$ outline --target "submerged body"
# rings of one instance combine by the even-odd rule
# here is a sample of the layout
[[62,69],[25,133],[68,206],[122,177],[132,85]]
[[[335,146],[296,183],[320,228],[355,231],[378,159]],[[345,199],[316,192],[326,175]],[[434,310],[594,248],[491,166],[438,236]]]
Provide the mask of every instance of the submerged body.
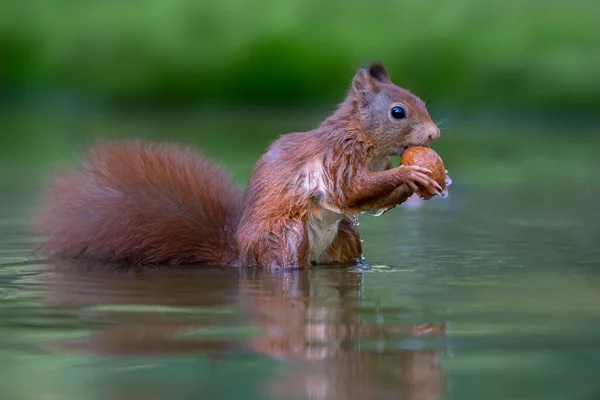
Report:
[[332,115],[312,131],[283,135],[272,144],[256,165],[243,195],[220,169],[201,156],[175,146],[134,143],[99,143],[89,153],[82,171],[59,176],[49,188],[49,197],[42,211],[41,231],[47,238],[41,248],[46,254],[63,257],[81,257],[141,264],[168,264],[199,263],[225,265],[256,265],[268,267],[304,267],[314,263],[353,263],[361,259],[362,253],[360,234],[354,222],[356,214],[363,212],[382,213],[405,201],[416,191],[425,188],[430,194],[439,194],[440,186],[427,175],[427,170],[417,166],[391,167],[391,156],[400,154],[410,146],[425,145],[439,137],[439,130],[431,120],[423,102],[411,93],[393,84],[380,63],[358,70],[347,98]]

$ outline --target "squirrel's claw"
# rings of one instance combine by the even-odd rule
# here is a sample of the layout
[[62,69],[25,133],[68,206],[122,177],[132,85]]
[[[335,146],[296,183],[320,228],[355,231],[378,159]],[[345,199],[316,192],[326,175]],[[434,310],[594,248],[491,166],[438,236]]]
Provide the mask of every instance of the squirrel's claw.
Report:
[[415,165],[401,165],[400,168],[408,169],[423,173],[427,174],[431,174],[432,172],[430,169],[423,167]]

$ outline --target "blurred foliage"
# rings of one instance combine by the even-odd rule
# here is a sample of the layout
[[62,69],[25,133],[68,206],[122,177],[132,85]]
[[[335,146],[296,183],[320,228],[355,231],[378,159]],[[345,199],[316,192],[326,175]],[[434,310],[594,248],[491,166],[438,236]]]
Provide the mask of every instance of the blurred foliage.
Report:
[[6,0],[0,3],[0,84],[6,94],[56,97],[64,94],[115,101],[172,102],[185,101],[259,103],[326,103],[341,98],[356,67],[368,61],[378,59],[386,64],[394,80],[436,104],[454,107],[495,106],[550,110],[593,111],[600,105],[600,2],[585,0],[565,2],[539,0],[495,2],[474,0],[386,1],[382,0],[331,2],[312,0],[223,0],[219,1],[175,0],[118,1],[114,0]]

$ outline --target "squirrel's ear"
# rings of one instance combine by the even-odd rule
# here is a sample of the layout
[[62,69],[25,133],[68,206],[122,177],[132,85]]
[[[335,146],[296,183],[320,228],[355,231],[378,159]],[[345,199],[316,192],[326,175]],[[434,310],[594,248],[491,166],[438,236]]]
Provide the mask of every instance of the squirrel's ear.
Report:
[[372,63],[359,69],[359,70],[355,75],[352,82],[352,86],[354,91],[360,94],[378,92],[378,83],[390,83],[391,81],[384,66],[378,62],[376,63]]
[[385,68],[381,62],[377,62],[370,64],[367,68],[370,76],[375,80],[382,83],[391,83],[391,80]]

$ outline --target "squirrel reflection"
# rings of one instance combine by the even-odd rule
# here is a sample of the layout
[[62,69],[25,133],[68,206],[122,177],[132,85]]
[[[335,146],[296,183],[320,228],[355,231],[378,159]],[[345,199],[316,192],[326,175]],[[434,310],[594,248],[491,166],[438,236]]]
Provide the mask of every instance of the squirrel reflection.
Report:
[[[272,381],[264,386],[266,396],[281,399],[309,398],[314,399],[441,399],[445,393],[440,349],[404,349],[400,342],[415,336],[433,337],[444,334],[445,324],[404,325],[396,320],[386,324],[386,318],[396,318],[407,310],[367,307],[360,301],[364,274],[347,269],[332,268],[282,272],[224,269],[117,270],[61,262],[44,275],[46,302],[63,307],[82,307],[81,318],[100,326],[83,341],[52,343],[50,348],[55,351],[83,351],[98,354],[122,355],[205,354],[214,360],[225,358],[228,351],[244,349],[269,357],[284,361]],[[240,317],[257,330],[257,334],[244,339],[222,335],[193,335],[201,329],[240,326]],[[136,305],[130,311],[125,307],[118,312],[87,307],[98,305],[106,307],[112,305]],[[168,312],[140,311],[139,306],[172,307]],[[207,313],[193,311],[207,309]]]

